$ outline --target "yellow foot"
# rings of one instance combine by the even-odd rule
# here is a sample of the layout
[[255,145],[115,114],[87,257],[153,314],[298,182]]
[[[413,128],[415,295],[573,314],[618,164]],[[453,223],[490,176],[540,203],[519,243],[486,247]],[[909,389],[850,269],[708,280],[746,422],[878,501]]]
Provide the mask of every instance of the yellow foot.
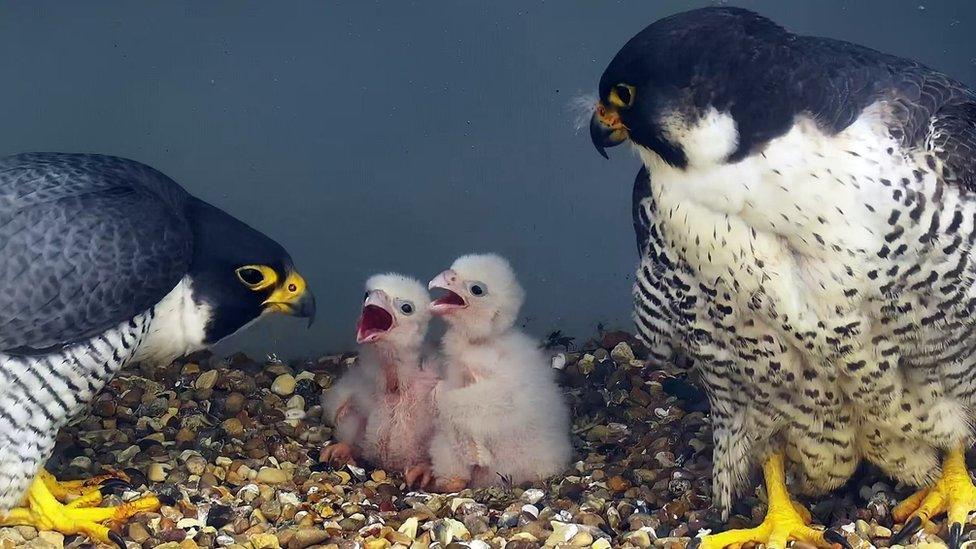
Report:
[[721,549],[729,546],[753,542],[765,544],[767,548],[784,549],[789,540],[803,541],[821,547],[829,548],[835,543],[847,547],[851,547],[839,532],[828,530],[821,530],[810,527],[812,517],[808,511],[790,498],[785,482],[785,474],[783,458],[780,454],[773,454],[764,465],[764,474],[768,497],[768,509],[766,517],[760,525],[754,528],[729,531],[697,538],[689,545],[689,549]]
[[[28,491],[25,507],[12,509],[8,514],[0,518],[0,526],[28,525],[43,530],[54,530],[66,535],[83,534],[96,541],[104,543],[114,543],[123,549],[126,547],[122,538],[103,523],[119,524],[138,513],[157,510],[161,503],[153,495],[114,507],[91,507],[94,496],[85,495],[66,505],[59,502],[48,486],[48,481],[40,474],[32,483]],[[94,490],[100,503],[101,495],[98,490]]]
[[36,478],[42,481],[53,496],[62,503],[70,503],[69,507],[94,507],[100,504],[103,496],[117,488],[126,488],[130,486],[130,479],[125,473],[119,472],[100,475],[86,479],[70,481],[59,481],[51,473],[41,468]]
[[932,518],[945,513],[949,523],[949,548],[958,549],[961,545],[961,536],[963,527],[970,512],[976,510],[976,489],[966,469],[964,447],[960,446],[948,453],[944,461],[941,478],[932,486],[917,492],[898,505],[892,512],[893,517],[897,523],[906,521],[904,526],[891,540],[892,545],[902,542],[930,522]]

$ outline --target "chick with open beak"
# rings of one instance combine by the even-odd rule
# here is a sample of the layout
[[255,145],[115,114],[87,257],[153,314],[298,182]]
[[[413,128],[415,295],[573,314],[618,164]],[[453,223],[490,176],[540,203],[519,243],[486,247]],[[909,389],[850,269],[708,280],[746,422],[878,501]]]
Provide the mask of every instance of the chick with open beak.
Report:
[[569,412],[553,376],[552,369],[536,343],[514,326],[524,298],[524,292],[508,262],[497,254],[462,256],[448,269],[431,281],[429,287],[441,290],[444,294],[430,304],[431,312],[443,318],[449,326],[443,338],[444,379],[433,391],[438,422],[429,448],[437,489],[452,492],[471,486],[480,487],[505,482],[519,483],[539,480],[560,472],[571,457]]
[[433,421],[432,389],[438,380],[437,363],[432,354],[424,352],[424,341],[431,315],[429,293],[418,281],[397,273],[372,276],[366,283],[366,293],[356,330],[357,341],[360,345],[360,354],[354,366],[322,397],[323,414],[336,428],[336,441],[322,450],[319,460],[337,465],[351,462],[360,457],[378,466],[407,473],[408,484],[424,487],[431,481],[428,450]]

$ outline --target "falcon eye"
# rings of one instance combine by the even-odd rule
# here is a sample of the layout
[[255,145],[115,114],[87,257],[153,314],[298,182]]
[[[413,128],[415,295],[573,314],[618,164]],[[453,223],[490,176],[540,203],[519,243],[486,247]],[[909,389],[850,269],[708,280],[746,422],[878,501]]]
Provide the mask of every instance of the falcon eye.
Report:
[[413,313],[414,311],[414,307],[409,303],[404,303],[400,306],[400,310],[405,314],[409,315]]
[[237,271],[237,273],[242,282],[251,286],[255,286],[259,284],[264,280],[264,276],[258,269],[248,268],[242,268]]
[[365,301],[369,298],[370,294],[368,291],[364,293],[363,300]]
[[481,283],[475,283],[470,286],[470,293],[475,296],[483,296],[486,292],[484,285]]
[[612,89],[609,96],[609,99],[611,103],[619,108],[626,108],[632,106],[635,98],[636,91],[634,87],[626,84],[617,84]]
[[252,290],[260,290],[271,286],[276,281],[277,276],[274,270],[265,266],[259,266],[249,265],[241,267],[236,270],[236,274],[239,280],[246,286]]

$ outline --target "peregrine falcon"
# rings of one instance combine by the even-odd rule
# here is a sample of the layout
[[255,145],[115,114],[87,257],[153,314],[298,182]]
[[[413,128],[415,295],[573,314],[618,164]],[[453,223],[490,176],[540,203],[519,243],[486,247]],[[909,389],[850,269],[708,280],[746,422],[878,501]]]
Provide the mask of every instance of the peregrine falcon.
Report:
[[[153,496],[114,508],[87,508],[101,503],[97,483],[60,483],[40,468],[52,452],[57,431],[86,404],[127,361],[164,362],[207,346],[231,334],[266,313],[279,312],[311,319],[315,313],[314,298],[282,246],[217,208],[190,195],[173,180],[148,166],[126,159],[90,154],[32,153],[0,158],[0,517],[0,525],[30,524],[68,534],[85,534],[98,541],[124,542],[100,522],[124,519],[139,511],[154,509],[159,503]],[[71,491],[95,486],[69,505],[60,503]]]
[[836,533],[809,528],[809,515],[786,492],[785,471],[792,471],[799,492],[822,493],[842,485],[865,459],[901,481],[924,488],[894,511],[905,535],[939,513],[949,514],[951,544],[958,547],[962,523],[976,505],[976,491],[965,469],[964,452],[972,443],[976,421],[976,126],[976,93],[958,81],[920,64],[842,41],[793,34],[767,19],[742,8],[712,7],[677,14],[652,23],[623,46],[603,73],[589,133],[598,151],[628,140],[648,171],[638,175],[634,224],[643,250],[634,291],[638,331],[660,361],[679,351],[692,356],[709,393],[715,443],[713,498],[727,512],[732,498],[749,486],[751,475],[762,465],[770,501],[770,513],[758,528],[703,537],[697,542],[708,548],[756,540],[781,548],[789,538],[822,545],[839,540]]

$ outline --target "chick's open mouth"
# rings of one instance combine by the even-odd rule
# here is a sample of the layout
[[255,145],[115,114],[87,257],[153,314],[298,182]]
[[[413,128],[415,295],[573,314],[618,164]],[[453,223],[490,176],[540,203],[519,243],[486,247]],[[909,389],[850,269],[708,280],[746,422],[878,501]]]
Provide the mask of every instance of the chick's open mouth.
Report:
[[365,306],[362,311],[357,327],[357,339],[360,343],[365,342],[373,341],[383,334],[389,331],[393,326],[393,317],[390,312],[379,306],[370,304]]
[[442,288],[444,294],[436,299],[431,303],[431,310],[436,313],[441,312],[446,312],[455,309],[463,308],[467,306],[466,301],[458,294],[450,290]]

